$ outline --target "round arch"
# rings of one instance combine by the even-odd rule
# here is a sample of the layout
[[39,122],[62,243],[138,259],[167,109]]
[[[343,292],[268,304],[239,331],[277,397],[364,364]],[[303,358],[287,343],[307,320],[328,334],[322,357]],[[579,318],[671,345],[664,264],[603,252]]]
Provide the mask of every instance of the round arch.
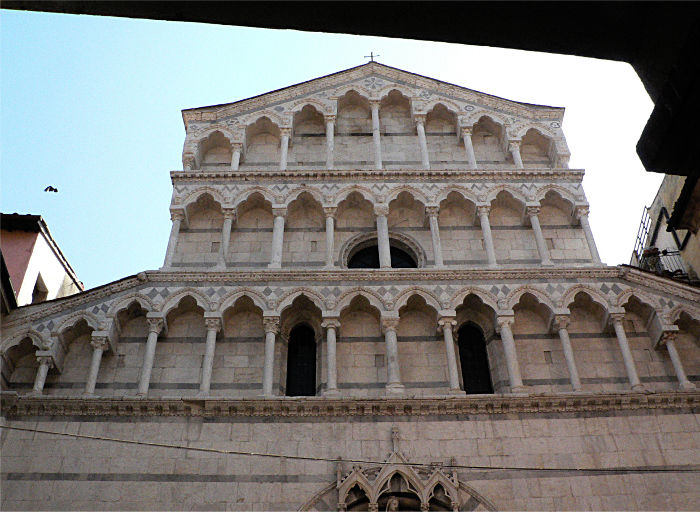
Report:
[[177,308],[182,299],[189,297],[193,299],[199,307],[200,307],[206,312],[211,311],[211,306],[208,300],[200,291],[194,288],[185,288],[170,295],[160,306],[160,312],[166,317],[173,309]]
[[251,300],[256,307],[260,308],[261,312],[265,312],[268,308],[267,304],[263,296],[252,290],[245,288],[243,289],[238,289],[225,295],[216,306],[215,310],[222,314],[228,309],[236,304],[239,299],[245,297]]
[[4,355],[8,350],[17,345],[22,341],[28,338],[32,341],[33,346],[40,350],[50,350],[53,345],[52,341],[46,339],[40,334],[34,330],[30,330],[21,332],[12,336],[3,342],[0,346],[0,354]]
[[234,208],[238,208],[241,204],[248,200],[253,194],[257,193],[261,195],[263,199],[267,201],[271,204],[277,204],[276,198],[269,190],[264,187],[258,186],[247,188],[239,193],[232,202]]
[[102,324],[98,318],[93,314],[87,311],[83,311],[72,314],[66,317],[60,322],[54,332],[61,334],[68,328],[72,327],[83,319],[91,329],[96,330],[102,330]]
[[217,204],[218,202],[220,208],[223,208],[226,203],[225,199],[221,192],[210,186],[206,186],[204,187],[198,188],[190,193],[181,203],[183,208],[187,208],[197,202],[201,197],[205,195],[209,195]]
[[403,192],[410,194],[413,199],[418,201],[425,205],[429,204],[429,200],[421,191],[414,187],[409,185],[405,185],[394,188],[390,190],[385,199],[387,206]]
[[138,293],[132,293],[116,300],[110,307],[106,315],[109,318],[114,318],[121,311],[127,308],[135,302],[139,304],[141,308],[148,312],[153,312],[157,309],[150,299]]
[[350,306],[351,302],[357,297],[364,297],[369,303],[373,307],[381,314],[390,310],[379,295],[372,290],[361,288],[356,288],[346,292],[339,297],[334,308],[338,313],[342,313],[343,310]]
[[286,196],[283,204],[287,207],[294,201],[302,194],[306,192],[314,198],[321,208],[324,203],[324,198],[321,192],[316,187],[306,187],[299,187],[295,188],[289,192]]
[[537,201],[541,201],[544,199],[548,192],[554,192],[563,200],[571,203],[572,209],[576,203],[576,199],[574,193],[567,189],[559,185],[553,184],[548,184],[536,190],[535,199]]
[[269,110],[263,110],[261,111],[255,112],[241,118],[240,121],[245,126],[245,131],[259,120],[263,118],[266,118],[280,130],[285,127],[287,127],[287,123],[285,121],[281,116],[274,112]]
[[[417,268],[423,268],[426,264],[426,258],[425,253],[418,242],[407,235],[390,231],[389,236],[390,245],[393,240],[398,248],[405,251],[407,248],[410,255],[415,257]],[[377,239],[376,233],[372,232],[356,234],[345,242],[341,247],[339,253],[339,260],[343,268],[348,268],[348,262],[351,256],[357,249],[361,249],[363,245],[367,245],[372,241]]]
[[543,292],[529,285],[525,285],[515,289],[509,293],[505,300],[507,309],[513,309],[514,306],[518,304],[521,298],[525,294],[530,294],[538,301],[548,307],[552,313],[555,311],[556,307],[553,300]]
[[336,98],[336,112],[337,110],[337,100],[338,100],[350,92],[353,91],[363,98],[368,101],[370,100],[371,96],[370,92],[363,88],[357,84],[350,84],[338,88],[333,91],[332,96],[334,98]]
[[506,192],[510,194],[513,198],[525,204],[527,203],[527,199],[522,193],[522,192],[513,187],[509,185],[503,185],[492,188],[489,192],[486,197],[486,202],[491,203],[495,200],[498,194],[502,192]]
[[605,312],[609,312],[612,306],[612,305],[606,297],[596,290],[584,285],[577,285],[566,291],[559,304],[561,309],[569,309],[569,305],[573,303],[575,298],[578,293],[583,293],[588,296],[590,300],[602,307]]
[[479,202],[476,196],[472,191],[465,187],[461,187],[457,185],[450,185],[440,190],[436,196],[435,195],[434,203],[439,205],[443,201],[447,198],[450,193],[454,192],[462,196],[466,200],[476,205]]
[[322,296],[312,289],[304,287],[305,288],[297,288],[289,292],[278,300],[275,315],[280,317],[284,311],[291,306],[293,302],[297,297],[304,296],[310,301],[321,311],[328,309]]
[[356,192],[373,205],[379,203],[378,199],[375,195],[369,188],[358,185],[353,185],[340,189],[332,198],[331,204],[335,207],[339,206],[341,202],[354,192]]
[[461,110],[458,104],[452,101],[442,97],[438,97],[430,100],[425,103],[422,108],[423,112],[427,115],[439,105],[441,105],[449,112],[455,116],[459,116]]
[[465,300],[469,295],[473,295],[480,299],[482,303],[491,308],[495,313],[498,309],[498,300],[496,296],[487,291],[477,288],[469,287],[461,290],[450,299],[451,308],[455,309],[463,304]]
[[418,296],[424,299],[427,305],[434,309],[436,313],[440,312],[442,308],[438,298],[428,291],[419,287],[412,287],[399,293],[394,299],[394,306],[393,311],[398,313],[399,310],[406,305],[413,296]]

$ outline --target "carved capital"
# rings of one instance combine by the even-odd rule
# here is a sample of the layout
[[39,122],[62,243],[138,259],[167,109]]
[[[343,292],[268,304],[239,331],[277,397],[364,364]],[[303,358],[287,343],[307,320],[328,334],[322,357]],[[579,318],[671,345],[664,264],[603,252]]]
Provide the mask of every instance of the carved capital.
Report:
[[609,313],[609,322],[613,324],[622,322],[625,316],[625,312],[612,312],[614,313]]
[[389,206],[386,204],[383,203],[379,204],[375,204],[374,207],[374,211],[375,215],[380,216],[387,216],[389,213]]
[[378,109],[380,105],[381,100],[379,99],[370,99],[369,102],[371,108],[374,109]]
[[575,215],[576,219],[580,219],[582,217],[587,217],[589,214],[589,206],[587,205],[577,205],[575,208]]
[[340,322],[339,318],[325,318],[322,322],[322,327],[323,329],[332,328],[339,329],[340,327]]
[[512,140],[508,142],[508,147],[509,151],[519,151],[522,141],[520,140]]
[[159,333],[163,330],[164,324],[164,319],[160,318],[147,318],[149,333],[154,332]]
[[423,113],[418,113],[414,114],[414,123],[417,125],[425,125],[425,123],[427,115]]
[[183,155],[182,159],[183,163],[183,167],[185,171],[190,171],[193,169],[195,162],[194,154],[190,153],[187,153]]
[[280,136],[289,138],[291,135],[291,128],[287,127],[283,127],[281,128],[280,129]]
[[241,142],[234,142],[230,145],[232,146],[232,151],[234,152],[238,151],[239,153],[242,152],[243,147],[243,143]]
[[455,317],[448,316],[438,318],[438,331],[440,332],[446,329],[453,330],[457,323]]
[[175,210],[170,212],[171,217],[171,221],[181,221],[185,219],[184,211],[179,210]]
[[394,331],[398,328],[399,322],[399,317],[382,317],[381,320],[381,324],[382,332],[385,333],[388,331]]
[[510,330],[514,322],[514,316],[497,316],[497,330],[499,333],[505,328]]
[[676,339],[677,333],[678,335],[677,331],[663,331],[661,337],[659,340],[659,345],[664,345],[668,342],[674,343]]
[[40,355],[42,356],[37,356],[37,362],[41,365],[48,366],[49,369],[54,368],[55,364],[53,357],[49,355]]
[[274,217],[286,217],[287,212],[287,208],[285,207],[274,207],[273,206],[272,211]]
[[531,205],[526,207],[527,212],[528,216],[536,216],[540,214],[541,208],[539,205]]
[[436,217],[439,215],[440,207],[438,206],[426,206],[425,208],[426,214],[430,217]]
[[324,210],[325,217],[335,217],[337,211],[337,207],[332,206],[334,207],[323,207],[323,212]]
[[557,330],[562,329],[567,329],[570,323],[570,315],[566,314],[567,315],[559,314],[554,316],[553,323],[554,326]]
[[236,220],[236,209],[234,208],[223,208],[223,213],[224,219],[230,219],[234,221]]
[[265,333],[274,333],[275,335],[279,334],[280,329],[279,328],[279,317],[264,317],[263,320],[263,325]]
[[473,132],[473,128],[470,126],[462,126],[460,129],[460,133],[462,138],[467,137],[471,137]]
[[331,123],[335,123],[336,119],[336,114],[326,114],[325,113],[324,118],[326,124]]
[[215,330],[217,333],[221,328],[221,319],[212,317],[210,318],[206,318],[204,319],[205,325],[207,330]]
[[477,209],[479,216],[483,216],[484,215],[488,216],[490,212],[491,206],[488,204],[484,205],[477,205]]
[[109,339],[107,335],[98,335],[92,334],[90,341],[90,345],[95,349],[100,349],[106,351],[109,347]]

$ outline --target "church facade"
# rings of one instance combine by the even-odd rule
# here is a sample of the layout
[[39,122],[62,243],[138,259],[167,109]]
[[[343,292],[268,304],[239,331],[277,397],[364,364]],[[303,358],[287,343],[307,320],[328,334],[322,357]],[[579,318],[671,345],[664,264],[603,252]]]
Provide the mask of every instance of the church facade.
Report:
[[700,392],[700,289],[629,267],[602,264],[588,221],[589,204],[582,188],[583,170],[568,168],[569,151],[561,128],[564,109],[514,102],[372,62],[235,103],[184,110],[183,170],[172,171],[171,232],[162,269],[145,272],[69,297],[23,307],[4,317],[2,325],[2,509],[185,510],[676,510],[694,508],[700,498]]

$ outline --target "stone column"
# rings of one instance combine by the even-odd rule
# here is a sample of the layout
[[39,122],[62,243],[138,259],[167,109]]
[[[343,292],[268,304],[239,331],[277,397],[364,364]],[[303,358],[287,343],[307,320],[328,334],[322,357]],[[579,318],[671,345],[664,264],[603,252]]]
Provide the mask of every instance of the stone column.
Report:
[[242,149],[242,143],[232,143],[232,153],[231,168],[230,166],[231,171],[235,171],[239,170],[240,160]]
[[324,117],[326,125],[326,168],[331,170],[334,166],[334,127],[336,116],[334,115],[326,115]]
[[521,141],[517,141],[510,141],[508,145],[509,152],[511,153],[516,169],[524,169],[523,162],[521,156],[520,149]]
[[637,373],[636,366],[631,352],[622,321],[624,317],[624,313],[620,312],[621,313],[610,313],[610,319],[614,328],[628,377],[632,390],[639,391],[643,391],[645,388],[641,383]]
[[326,329],[327,361],[327,389],[322,395],[333,398],[340,397],[340,393],[337,384],[337,367],[336,344],[336,338],[337,330],[340,326],[339,318],[327,318],[322,322],[322,327]]
[[380,268],[391,268],[391,260],[389,236],[387,217],[389,213],[389,207],[385,204],[378,204],[373,206],[376,217],[378,241],[378,245]]
[[291,133],[291,129],[287,128],[281,128],[280,131],[281,136],[280,149],[280,170],[284,172],[287,168],[287,162],[289,141]]
[[579,220],[585,236],[589,251],[594,262],[600,264],[601,260],[597,249],[588,218],[589,210],[589,206],[576,206],[575,213],[577,219]]
[[497,321],[498,329],[502,339],[505,357],[508,371],[511,390],[514,393],[525,392],[526,388],[523,384],[520,371],[515,344],[511,328],[514,318],[513,316],[498,316]]
[[143,364],[138,387],[138,396],[145,396],[148,392],[158,336],[164,326],[164,319],[160,318],[147,318],[149,330]]
[[202,376],[200,386],[200,395],[205,395],[209,393],[211,385],[211,381],[215,351],[217,333],[221,330],[221,319],[217,317],[208,317],[204,319],[207,332],[206,337],[206,344],[205,353],[202,366]]
[[461,127],[461,133],[464,144],[467,162],[468,168],[473,170],[477,169],[477,164],[472,142],[472,127]]
[[225,269],[226,267],[226,259],[230,243],[232,224],[236,217],[236,209],[224,208],[223,211],[224,219],[219,255],[219,266]]
[[274,217],[273,226],[273,233],[271,255],[271,261],[268,267],[271,268],[281,268],[283,248],[283,243],[285,219],[287,211],[285,207],[273,207],[272,212]]
[[84,396],[90,396],[94,395],[98,375],[103,354],[109,347],[109,343],[108,336],[104,335],[96,335],[93,333],[91,337],[90,343],[93,348],[91,363],[85,385]]
[[494,245],[491,231],[489,217],[490,205],[486,204],[487,205],[478,205],[477,209],[480,221],[489,266],[493,267],[497,266],[497,263]]
[[264,361],[263,376],[263,397],[272,397],[273,376],[274,366],[275,346],[276,336],[279,332],[279,317],[265,317],[263,321],[265,333]]
[[42,394],[46,379],[49,369],[54,366],[54,362],[52,357],[48,355],[44,355],[40,356],[37,356],[37,360],[39,363],[33,387],[33,393],[38,395]]
[[428,150],[426,136],[425,131],[425,127],[426,114],[415,114],[414,117],[420,146],[422,165],[424,169],[430,169],[429,155]]
[[688,379],[682,364],[682,362],[675,346],[676,332],[664,331],[660,343],[665,345],[674,368],[679,384],[679,389],[682,391],[691,391],[696,389],[696,386]]
[[569,315],[555,315],[554,320],[554,327],[558,332],[562,346],[573,390],[576,392],[581,390],[581,383],[575,361],[572,347],[567,329],[570,321]]
[[527,207],[527,212],[535,237],[537,247],[541,262],[542,265],[550,266],[553,265],[549,253],[540,225],[538,215],[541,209],[539,205],[531,205]]
[[458,370],[453,335],[453,329],[456,325],[456,321],[454,317],[441,317],[438,321],[438,331],[442,331],[444,339],[448,368],[448,373],[451,393],[461,393],[459,382]]
[[187,153],[183,155],[183,170],[186,172],[192,171],[195,166],[195,158],[193,153]]
[[426,206],[426,213],[428,214],[434,255],[434,263],[436,267],[443,267],[444,265],[442,253],[438,219],[439,213],[439,206]]
[[379,108],[380,100],[370,100],[372,120],[372,126],[375,160],[375,169],[382,169],[381,139],[380,136]]
[[401,382],[398,349],[398,343],[396,331],[399,321],[399,317],[385,317],[381,319],[382,325],[382,329],[385,336],[385,341],[387,357],[387,381],[386,390],[387,394],[402,394],[405,388]]
[[336,211],[336,207],[325,207],[323,208],[326,219],[326,257],[325,268],[331,269],[335,267],[334,262],[334,218]]
[[176,249],[182,220],[184,220],[184,211],[171,211],[172,226],[165,257],[164,266],[167,268],[172,266],[172,262]]

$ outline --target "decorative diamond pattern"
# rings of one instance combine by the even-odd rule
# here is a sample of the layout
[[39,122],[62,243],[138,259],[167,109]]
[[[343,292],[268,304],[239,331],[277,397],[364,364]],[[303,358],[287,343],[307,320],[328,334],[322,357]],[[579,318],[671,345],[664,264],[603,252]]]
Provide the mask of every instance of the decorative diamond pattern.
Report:
[[269,297],[272,293],[272,289],[268,287],[267,287],[263,290],[263,294],[267,297]]
[[618,295],[622,290],[623,289],[616,284],[613,284],[612,288],[611,286],[611,291],[616,295]]
[[608,294],[609,290],[610,292],[610,288],[607,284],[603,284],[600,286],[600,290],[605,294]]

